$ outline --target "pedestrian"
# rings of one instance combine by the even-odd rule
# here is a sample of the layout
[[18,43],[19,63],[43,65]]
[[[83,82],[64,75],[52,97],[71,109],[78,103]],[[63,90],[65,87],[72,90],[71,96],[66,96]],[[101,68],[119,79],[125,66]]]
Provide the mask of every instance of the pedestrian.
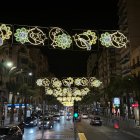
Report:
[[5,117],[3,113],[2,117],[2,121],[1,125],[4,126],[4,123]]

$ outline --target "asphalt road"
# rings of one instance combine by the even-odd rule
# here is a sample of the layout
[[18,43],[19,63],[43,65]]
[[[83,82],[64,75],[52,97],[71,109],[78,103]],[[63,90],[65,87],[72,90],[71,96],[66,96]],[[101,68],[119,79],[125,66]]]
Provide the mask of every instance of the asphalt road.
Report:
[[[62,117],[60,122],[56,122],[54,125],[54,128],[50,129],[44,130],[43,137],[42,136],[42,130],[39,130],[38,127],[29,128],[25,128],[25,132],[23,138],[23,140],[41,140],[41,138],[51,140],[74,140],[74,137],[73,124],[72,120],[68,121],[67,121],[65,117]],[[77,122],[76,127],[77,125],[77,132],[82,133],[84,133],[87,139],[88,140],[140,140],[134,136],[130,135],[119,130],[117,130],[113,128],[107,127],[103,125],[104,126],[91,126],[90,123],[89,125],[90,121],[89,119],[84,119],[80,122]]]

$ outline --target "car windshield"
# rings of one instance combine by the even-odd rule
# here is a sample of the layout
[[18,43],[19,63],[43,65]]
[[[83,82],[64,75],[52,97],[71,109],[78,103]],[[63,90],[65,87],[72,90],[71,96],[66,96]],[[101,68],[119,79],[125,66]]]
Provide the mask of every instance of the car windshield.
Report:
[[86,115],[88,114],[84,114],[82,115]]
[[[46,117],[45,116],[44,121],[50,121],[51,119],[51,117]],[[43,118],[40,120],[43,121]]]
[[10,128],[0,128],[0,135],[7,135],[9,132]]
[[94,117],[94,120],[100,120],[100,118],[98,117]]
[[59,115],[55,115],[52,117],[61,117]]

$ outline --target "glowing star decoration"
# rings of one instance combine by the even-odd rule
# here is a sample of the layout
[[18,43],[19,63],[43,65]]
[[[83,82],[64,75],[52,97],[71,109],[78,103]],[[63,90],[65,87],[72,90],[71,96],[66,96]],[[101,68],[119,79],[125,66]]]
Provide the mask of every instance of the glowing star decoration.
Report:
[[125,47],[126,49],[126,45],[128,41],[126,36],[123,36],[125,35],[120,32],[118,31],[116,32],[112,34],[111,33],[112,45],[113,46],[116,48],[120,48]]
[[45,77],[42,81],[42,85],[45,87],[48,87],[50,85],[50,81],[46,78]]
[[74,81],[72,77],[68,77],[68,78],[62,80],[63,85],[66,86],[70,87],[73,83]]
[[52,42],[51,44],[55,49],[57,47],[62,49],[66,49],[71,47],[72,41],[71,36],[66,32],[62,29],[57,27],[55,27],[51,29],[49,33],[49,36]]
[[27,42],[29,42],[28,39],[28,30],[25,28],[20,28],[22,29],[17,29],[15,34],[14,35],[16,39],[16,41],[22,43],[23,44]]
[[29,42],[33,45],[44,45],[45,41],[47,38],[45,33],[40,29],[36,27],[31,29],[28,31],[28,38]]
[[95,32],[94,32],[90,30],[87,31],[80,34],[75,34],[73,37],[76,44],[79,48],[84,49],[91,50],[91,46],[95,44],[96,44],[97,37]]
[[10,37],[12,34],[10,27],[5,25],[6,24],[2,24],[0,27],[0,38],[1,42],[0,40],[0,46],[4,45],[3,44],[3,41],[7,39],[10,39]]
[[102,45],[106,47],[108,47],[112,46],[111,34],[107,32],[106,32],[102,34],[101,35],[100,40]]
[[42,81],[44,80],[42,79],[37,79],[36,84],[39,86],[43,86]]
[[3,40],[0,36],[0,46],[4,45],[3,44]]

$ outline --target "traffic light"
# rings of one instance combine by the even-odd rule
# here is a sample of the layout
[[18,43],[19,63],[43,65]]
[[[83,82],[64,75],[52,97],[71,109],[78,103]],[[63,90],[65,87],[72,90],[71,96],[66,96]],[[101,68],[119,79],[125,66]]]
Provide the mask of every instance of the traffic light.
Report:
[[74,119],[77,119],[79,115],[78,110],[78,103],[76,102],[74,102],[74,111],[73,115]]

